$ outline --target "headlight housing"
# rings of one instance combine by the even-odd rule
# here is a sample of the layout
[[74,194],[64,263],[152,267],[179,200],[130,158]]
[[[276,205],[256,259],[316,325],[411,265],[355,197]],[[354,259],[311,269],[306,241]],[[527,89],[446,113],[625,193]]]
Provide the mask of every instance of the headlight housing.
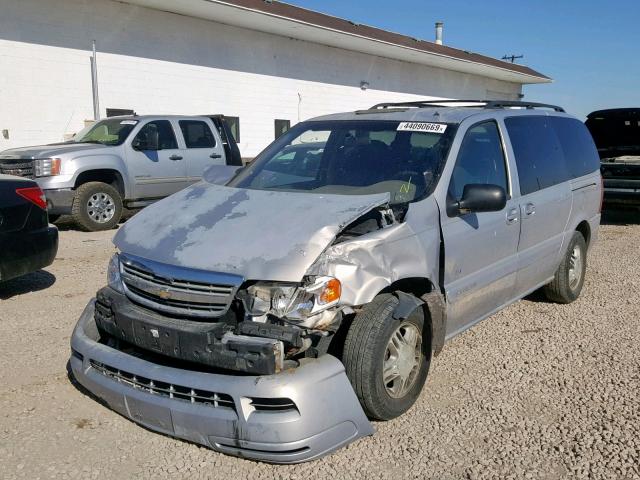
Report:
[[108,265],[107,272],[107,283],[109,287],[120,293],[124,293],[124,289],[121,278],[120,271],[120,263],[118,254],[114,254],[111,258]]
[[60,174],[61,170],[61,164],[62,162],[60,158],[46,158],[42,159],[36,159],[34,163],[34,173],[36,177],[52,176],[56,176]]
[[247,312],[252,316],[261,316],[270,313],[281,318],[286,318],[293,321],[302,321],[335,305],[339,302],[341,294],[341,284],[338,279],[331,277],[317,277],[316,279],[302,286],[263,282],[259,282],[247,288],[242,297]]

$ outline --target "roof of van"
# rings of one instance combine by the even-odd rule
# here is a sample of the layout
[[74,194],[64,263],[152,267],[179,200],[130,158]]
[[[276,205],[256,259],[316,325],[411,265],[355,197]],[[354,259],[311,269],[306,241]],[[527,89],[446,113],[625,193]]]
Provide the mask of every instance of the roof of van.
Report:
[[490,109],[479,106],[427,106],[429,107],[375,109],[338,113],[313,118],[308,121],[338,121],[342,120],[403,121],[446,123],[458,124],[469,117],[489,112],[499,115],[507,114],[520,115],[524,114],[533,115],[545,115],[570,116],[565,113],[557,111],[519,108],[500,108]]

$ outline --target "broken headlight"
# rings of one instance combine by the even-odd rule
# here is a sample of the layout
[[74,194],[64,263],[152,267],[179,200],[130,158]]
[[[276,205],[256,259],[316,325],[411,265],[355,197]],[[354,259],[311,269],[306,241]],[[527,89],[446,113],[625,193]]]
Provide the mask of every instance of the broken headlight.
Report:
[[331,277],[318,277],[313,281],[301,286],[290,285],[267,282],[259,282],[249,287],[239,295],[243,301],[247,312],[252,316],[261,316],[269,314],[295,321],[301,321],[323,311],[339,302],[341,294],[341,284],[338,279]]
[[120,264],[118,254],[114,254],[111,258],[108,265],[107,272],[107,282],[109,287],[120,293],[124,293],[124,289],[120,273]]

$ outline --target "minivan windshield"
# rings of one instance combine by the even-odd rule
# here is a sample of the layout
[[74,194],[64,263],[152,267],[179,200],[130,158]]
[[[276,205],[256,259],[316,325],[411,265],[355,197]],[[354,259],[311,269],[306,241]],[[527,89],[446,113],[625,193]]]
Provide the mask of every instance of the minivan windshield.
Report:
[[319,194],[340,194],[359,195],[389,192],[392,204],[406,203],[419,200],[432,193],[442,170],[456,129],[455,125],[421,122],[374,121],[313,121],[299,124],[283,135],[229,182],[229,186],[251,189],[286,191],[302,191]]
[[77,133],[71,141],[73,143],[97,143],[105,145],[119,145],[123,143],[138,122],[139,120],[118,118],[113,118],[102,120],[89,126]]

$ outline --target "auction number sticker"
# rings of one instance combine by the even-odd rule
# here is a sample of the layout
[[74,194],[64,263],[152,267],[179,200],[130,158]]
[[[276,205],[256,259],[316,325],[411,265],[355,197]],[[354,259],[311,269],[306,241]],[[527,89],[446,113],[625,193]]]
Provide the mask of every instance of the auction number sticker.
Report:
[[139,122],[135,120],[124,120],[119,123],[122,125],[135,125]]
[[436,123],[414,122],[401,122],[398,127],[396,131],[406,131],[421,132],[436,133],[441,134],[446,131],[447,125],[443,124]]

